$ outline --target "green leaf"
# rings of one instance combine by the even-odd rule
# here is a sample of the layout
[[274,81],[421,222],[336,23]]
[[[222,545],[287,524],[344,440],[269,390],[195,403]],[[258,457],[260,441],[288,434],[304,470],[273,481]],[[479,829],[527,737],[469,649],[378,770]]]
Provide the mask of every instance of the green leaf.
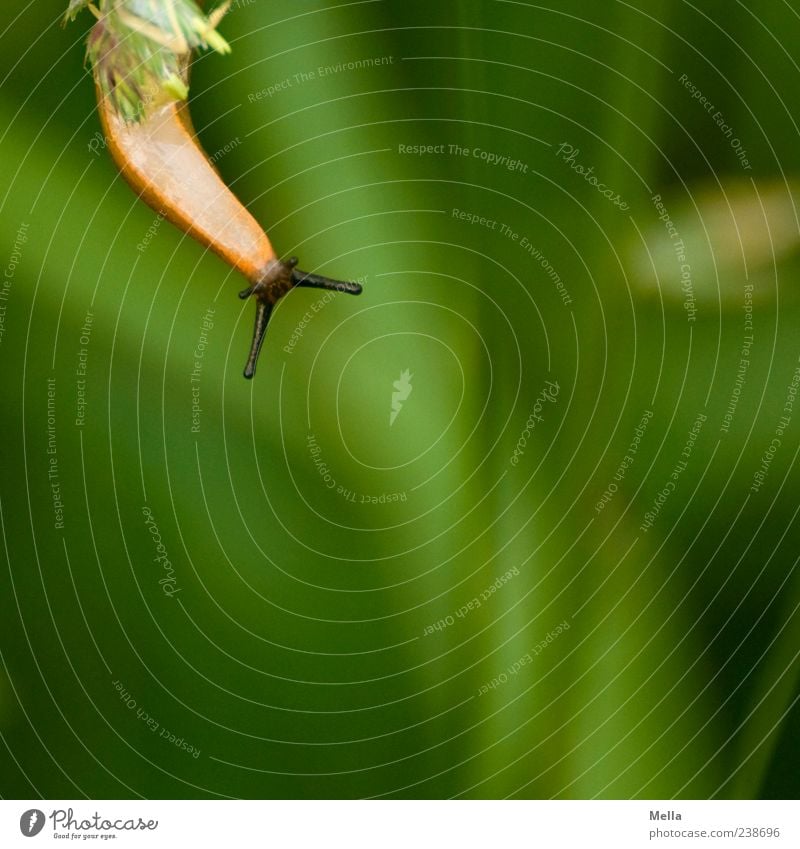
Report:
[[69,6],[65,14],[65,21],[73,21],[81,11],[90,5],[91,0],[70,0]]

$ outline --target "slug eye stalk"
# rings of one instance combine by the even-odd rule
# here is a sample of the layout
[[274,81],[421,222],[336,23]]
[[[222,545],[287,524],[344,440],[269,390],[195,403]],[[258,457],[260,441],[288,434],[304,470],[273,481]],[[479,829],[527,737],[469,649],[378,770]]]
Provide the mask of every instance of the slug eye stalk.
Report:
[[269,265],[259,281],[239,293],[240,298],[245,299],[253,295],[256,299],[257,305],[252,343],[249,356],[243,373],[245,378],[250,379],[254,376],[258,359],[272,311],[277,301],[295,287],[322,289],[356,295],[361,294],[362,288],[360,284],[348,281],[341,281],[297,269],[298,258],[293,257],[286,261],[273,260]]

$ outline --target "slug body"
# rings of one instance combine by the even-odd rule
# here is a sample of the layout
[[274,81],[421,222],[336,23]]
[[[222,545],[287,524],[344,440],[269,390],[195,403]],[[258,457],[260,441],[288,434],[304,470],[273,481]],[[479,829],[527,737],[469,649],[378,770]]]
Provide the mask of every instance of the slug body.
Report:
[[361,285],[297,271],[295,258],[283,262],[278,258],[269,239],[259,224],[224,183],[197,141],[186,104],[170,102],[155,107],[138,122],[127,121],[116,113],[98,86],[98,103],[101,122],[110,152],[124,177],[143,200],[178,227],[212,250],[248,279],[250,286],[239,295],[244,298],[254,295],[257,307],[253,339],[244,375],[249,379],[253,376],[270,315],[275,303],[295,286],[329,289],[360,295]]
[[145,202],[164,215],[174,224],[214,251],[255,284],[276,257],[273,247],[261,227],[223,182],[194,138],[194,134],[181,113],[187,110],[172,101],[161,106],[139,123],[127,123],[112,111],[106,99],[102,97],[99,111],[109,150],[124,177]]

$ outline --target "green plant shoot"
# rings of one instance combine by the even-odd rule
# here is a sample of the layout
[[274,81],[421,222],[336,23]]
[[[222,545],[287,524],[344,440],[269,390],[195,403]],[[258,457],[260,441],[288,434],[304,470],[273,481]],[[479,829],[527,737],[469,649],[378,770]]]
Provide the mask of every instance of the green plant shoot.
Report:
[[193,49],[212,49],[222,54],[230,53],[230,45],[217,31],[217,26],[229,7],[231,0],[227,0],[206,15],[193,0],[96,0],[70,0],[65,19],[71,21],[84,9],[90,10],[97,20],[90,32],[87,43],[87,57],[93,68],[98,85],[116,113],[127,122],[139,122],[152,110],[165,102],[186,100],[188,94],[188,60]]

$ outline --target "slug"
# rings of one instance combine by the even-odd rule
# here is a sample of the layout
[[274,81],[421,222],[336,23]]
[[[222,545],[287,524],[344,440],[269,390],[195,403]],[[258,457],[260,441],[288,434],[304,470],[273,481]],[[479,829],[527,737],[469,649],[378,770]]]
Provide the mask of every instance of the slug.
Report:
[[[215,252],[248,280],[249,286],[240,293],[240,298],[255,297],[256,311],[252,343],[244,372],[245,378],[253,378],[269,319],[275,304],[296,286],[326,289],[357,295],[363,290],[358,283],[336,280],[298,270],[296,258],[279,259],[266,233],[220,177],[197,139],[185,99],[188,88],[190,45],[182,41],[171,55],[177,36],[183,35],[176,27],[161,39],[153,21],[134,17],[124,0],[108,0],[111,4],[106,14],[87,3],[98,19],[89,41],[101,124],[111,156],[130,186],[146,203],[199,242]],[[132,119],[118,104],[130,89],[128,83],[132,73],[122,78],[112,65],[109,73],[109,55],[116,59],[125,42],[114,32],[110,38],[111,15],[125,13],[124,24],[138,38],[157,39],[156,50],[175,59],[174,70],[161,85],[173,96],[140,99]],[[227,45],[213,30],[214,20],[200,34],[213,45]],[[176,7],[173,0],[160,0],[174,20]],[[93,39],[100,45],[92,55]],[[191,24],[198,30],[198,14]],[[151,0],[147,11],[157,8]]]

